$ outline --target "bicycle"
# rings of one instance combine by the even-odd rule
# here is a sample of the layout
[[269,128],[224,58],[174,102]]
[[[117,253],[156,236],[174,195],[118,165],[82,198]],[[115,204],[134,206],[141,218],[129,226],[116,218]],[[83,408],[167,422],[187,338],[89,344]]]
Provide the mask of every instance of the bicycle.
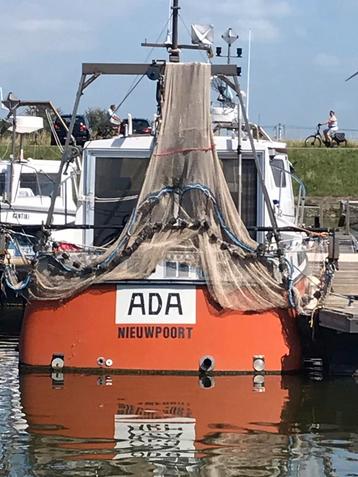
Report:
[[341,145],[345,147],[347,146],[347,140],[345,137],[345,133],[335,131],[331,137],[331,141],[326,141],[320,130],[321,125],[320,122],[317,126],[316,133],[308,136],[305,140],[305,146],[316,147],[321,147],[323,143],[327,147],[333,147]]

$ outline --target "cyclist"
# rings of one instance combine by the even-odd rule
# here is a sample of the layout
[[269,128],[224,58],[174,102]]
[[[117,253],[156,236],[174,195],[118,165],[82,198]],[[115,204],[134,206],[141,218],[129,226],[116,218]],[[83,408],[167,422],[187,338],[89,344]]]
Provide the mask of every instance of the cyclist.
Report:
[[323,132],[326,144],[331,146],[332,140],[332,136],[334,132],[338,130],[338,127],[337,118],[334,111],[330,109],[329,116],[329,117],[327,121],[323,123],[320,124],[323,125],[327,125],[327,127]]

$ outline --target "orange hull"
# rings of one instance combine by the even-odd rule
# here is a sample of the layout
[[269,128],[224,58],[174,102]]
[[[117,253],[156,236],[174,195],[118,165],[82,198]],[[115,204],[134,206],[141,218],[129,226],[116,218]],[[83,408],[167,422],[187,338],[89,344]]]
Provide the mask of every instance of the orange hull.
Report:
[[[281,376],[266,376],[264,385],[260,388],[262,392],[255,392],[252,376],[219,376],[212,379],[212,387],[204,388],[195,376],[152,376],[124,375],[100,376],[93,375],[65,374],[63,385],[53,385],[50,376],[30,373],[20,376],[21,401],[30,432],[46,436],[57,436],[62,438],[56,447],[57,459],[60,448],[78,450],[78,455],[74,457],[86,459],[121,459],[140,452],[141,457],[156,458],[165,450],[165,456],[172,455],[188,457],[188,453],[196,457],[207,448],[225,445],[245,446],[245,433],[249,436],[256,432],[265,432],[265,446],[272,443],[286,447],[287,443],[285,436],[278,436],[283,414],[290,421],[288,414],[290,402],[289,390],[282,387]],[[267,459],[271,458],[269,447],[265,447]]]
[[[92,287],[64,304],[31,302],[25,313],[20,344],[20,363],[31,366],[49,366],[54,355],[63,355],[65,368],[79,368],[115,370],[172,371],[198,372],[200,360],[207,356],[212,359],[214,372],[253,372],[253,356],[264,355],[266,372],[287,372],[299,370],[301,365],[301,350],[295,315],[287,310],[274,310],[257,313],[244,313],[236,311],[219,310],[210,303],[205,287],[183,286],[178,285],[169,289],[178,293],[168,293],[158,286],[141,295],[137,290],[145,290],[145,285],[135,288],[129,303],[125,302],[129,289],[119,290],[115,284]],[[181,304],[180,296],[186,292]],[[151,301],[148,305],[147,298]]]

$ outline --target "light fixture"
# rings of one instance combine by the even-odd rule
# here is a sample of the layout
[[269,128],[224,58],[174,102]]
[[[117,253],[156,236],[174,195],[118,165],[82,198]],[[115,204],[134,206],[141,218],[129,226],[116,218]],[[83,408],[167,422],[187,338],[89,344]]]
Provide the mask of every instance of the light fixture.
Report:
[[265,370],[265,359],[264,355],[254,355],[253,358],[253,369],[257,372],[264,372]]

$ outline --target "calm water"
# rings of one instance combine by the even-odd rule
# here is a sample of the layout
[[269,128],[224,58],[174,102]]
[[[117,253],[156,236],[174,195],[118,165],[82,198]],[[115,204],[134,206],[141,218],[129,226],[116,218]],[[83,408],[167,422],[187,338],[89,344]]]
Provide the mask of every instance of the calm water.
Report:
[[201,381],[196,377],[160,376],[108,376],[69,374],[28,374],[19,376],[17,364],[18,357],[16,330],[0,334],[0,475],[13,477],[40,476],[186,476],[305,476],[309,477],[334,476],[358,476],[358,383],[353,378],[314,382],[295,377],[266,376],[263,383],[254,384],[252,376],[222,377]]

